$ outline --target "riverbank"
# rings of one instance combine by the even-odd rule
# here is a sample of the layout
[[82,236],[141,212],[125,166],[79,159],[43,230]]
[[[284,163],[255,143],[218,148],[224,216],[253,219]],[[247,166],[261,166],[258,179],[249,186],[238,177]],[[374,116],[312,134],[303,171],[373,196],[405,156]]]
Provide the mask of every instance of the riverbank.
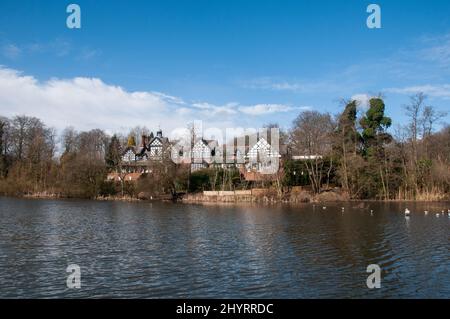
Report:
[[308,203],[331,202],[341,202],[350,201],[350,198],[346,194],[339,191],[330,191],[315,195],[312,192],[300,189],[294,189],[287,193],[279,193],[273,189],[251,189],[253,190],[237,191],[207,191],[200,193],[183,195],[182,202],[189,203],[234,203],[252,203],[256,202],[265,203]]
[[[274,189],[259,189],[231,191],[206,191],[198,193],[179,194],[173,195],[168,194],[164,195],[154,196],[144,193],[140,193],[136,196],[131,196],[127,195],[123,196],[118,195],[114,196],[100,196],[91,199],[97,201],[114,201],[133,202],[154,201],[175,202],[188,203],[186,204],[199,203],[256,203],[275,204],[284,203],[288,204],[307,203],[360,202],[358,201],[375,202],[450,202],[450,196],[443,198],[409,200],[399,199],[386,200],[368,199],[352,199],[338,188],[317,194],[299,187],[300,188],[294,188],[287,192],[280,194]],[[36,193],[14,194],[0,194],[1,196],[35,199],[89,199],[67,196],[59,193],[43,192],[34,192]]]

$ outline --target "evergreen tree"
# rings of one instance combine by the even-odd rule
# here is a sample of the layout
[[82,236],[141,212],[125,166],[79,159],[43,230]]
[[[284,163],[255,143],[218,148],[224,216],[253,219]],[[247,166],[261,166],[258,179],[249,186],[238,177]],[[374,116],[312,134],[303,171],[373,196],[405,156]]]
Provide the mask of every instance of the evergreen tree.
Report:
[[113,135],[108,146],[105,156],[105,160],[108,167],[112,168],[116,168],[120,164],[121,156],[121,149],[120,142],[116,135]]
[[385,116],[385,106],[384,101],[380,98],[371,98],[369,104],[369,108],[360,122],[362,128],[363,150],[363,155],[367,162],[366,167],[364,171],[363,180],[365,192],[364,197],[371,198],[390,199],[389,178],[390,171],[385,149],[385,145],[392,141],[392,136],[385,131],[391,126],[392,122],[391,118]]
[[131,134],[128,138],[127,145],[129,147],[135,147],[136,145],[136,141],[134,136],[132,135]]
[[335,140],[335,151],[339,163],[338,170],[338,174],[340,177],[343,188],[352,198],[359,188],[358,185],[359,176],[358,171],[361,167],[360,153],[359,155],[361,138],[356,126],[357,114],[357,101],[353,100],[347,103],[343,112],[338,119],[338,125]]
[[367,157],[374,156],[383,149],[383,145],[390,142],[392,138],[390,134],[386,133],[386,130],[391,126],[392,122],[391,118],[385,116],[385,106],[384,101],[380,98],[372,98],[370,101],[370,106],[365,115],[360,122],[362,129],[362,136],[364,144],[364,155]]
[[4,140],[5,128],[6,124],[5,122],[0,120],[0,178],[6,176],[6,168],[7,170],[6,163],[6,158],[4,152],[4,144],[3,146]]

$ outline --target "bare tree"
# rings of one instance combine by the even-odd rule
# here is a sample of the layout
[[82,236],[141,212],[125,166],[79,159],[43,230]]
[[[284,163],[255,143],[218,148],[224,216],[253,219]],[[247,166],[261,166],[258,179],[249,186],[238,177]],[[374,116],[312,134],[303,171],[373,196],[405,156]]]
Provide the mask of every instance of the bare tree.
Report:
[[[304,111],[294,121],[292,130],[290,136],[293,151],[300,155],[306,156],[305,162],[309,175],[313,189],[317,193],[321,191],[324,168],[325,157],[331,153],[332,147],[332,135],[334,131],[335,124],[331,116],[327,113],[323,114],[316,111]],[[330,165],[333,164],[331,159]]]

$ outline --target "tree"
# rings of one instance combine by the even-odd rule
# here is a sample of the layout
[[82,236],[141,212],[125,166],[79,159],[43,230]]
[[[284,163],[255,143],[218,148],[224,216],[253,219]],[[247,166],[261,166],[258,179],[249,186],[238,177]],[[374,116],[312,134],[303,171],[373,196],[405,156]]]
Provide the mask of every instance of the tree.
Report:
[[75,151],[77,147],[78,140],[77,142],[78,134],[76,131],[73,127],[68,127],[66,128],[65,128],[62,134],[61,141],[63,146],[64,152],[64,153],[68,153],[75,152]]
[[82,197],[93,198],[99,195],[104,188],[103,184],[106,178],[107,170],[105,160],[106,149],[108,142],[108,138],[102,130],[96,129],[86,132],[82,132],[74,136],[73,131],[65,137],[69,136],[70,144],[68,151],[63,154],[60,160],[60,169],[61,173],[60,182],[60,186],[64,194],[71,197]]
[[116,169],[119,167],[121,159],[121,147],[120,142],[116,135],[113,135],[108,145],[106,152],[105,159],[107,166],[111,169]]
[[128,148],[129,147],[135,147],[136,145],[136,140],[134,135],[129,135],[127,143]]
[[2,178],[6,177],[7,173],[7,164],[6,160],[5,143],[6,129],[7,123],[5,119],[0,118],[0,178]]
[[446,113],[437,111],[434,107],[426,104],[426,95],[420,92],[410,97],[410,104],[404,106],[409,121],[403,129],[403,135],[405,138],[400,148],[400,155],[402,159],[404,179],[404,183],[401,187],[405,197],[413,199],[422,196],[422,194],[431,192],[435,184],[432,173],[433,165],[433,158],[430,153],[431,141],[431,137],[434,130],[434,126]]
[[338,172],[341,178],[341,183],[344,190],[352,197],[358,193],[359,188],[359,171],[361,167],[361,161],[359,152],[360,148],[361,137],[357,129],[357,109],[358,103],[354,99],[349,101],[345,101],[345,109],[338,117],[338,122],[335,137],[334,146],[337,157],[339,159]]
[[11,124],[11,128],[12,150],[14,157],[19,161],[23,159],[27,148],[30,144],[32,137],[33,129],[38,129],[44,126],[42,122],[38,119],[34,117],[22,116],[17,116],[13,118]]
[[135,141],[130,144],[127,145],[129,146],[136,146],[142,144],[142,136],[149,136],[150,132],[148,128],[144,126],[143,127],[139,126],[135,126],[137,127],[132,128],[129,133],[128,136],[130,137],[132,136],[134,140]]
[[293,151],[299,155],[303,155],[309,158],[305,162],[314,192],[319,193],[322,188],[322,180],[325,175],[330,176],[324,170],[325,161],[328,161],[329,168],[333,168],[333,160],[331,156],[332,146],[332,136],[335,129],[335,124],[329,113],[322,114],[316,111],[306,111],[301,113],[294,121],[290,136]]
[[392,122],[390,118],[385,116],[385,106],[384,102],[380,97],[370,99],[369,104],[369,108],[360,121],[362,129],[363,149],[363,155],[368,163],[365,179],[366,183],[366,195],[369,197],[378,196],[381,186],[383,199],[389,199],[389,185],[388,181],[389,169],[387,165],[387,158],[385,152],[385,145],[392,141],[392,136],[385,131],[391,126]]

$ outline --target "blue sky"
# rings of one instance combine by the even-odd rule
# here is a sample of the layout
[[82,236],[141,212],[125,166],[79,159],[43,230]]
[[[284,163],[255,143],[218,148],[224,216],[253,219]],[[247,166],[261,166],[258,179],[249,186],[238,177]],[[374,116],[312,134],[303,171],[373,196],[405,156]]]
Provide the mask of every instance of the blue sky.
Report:
[[[109,131],[120,130],[137,125],[156,126],[171,130],[193,119],[203,120],[208,125],[220,127],[256,127],[268,122],[277,122],[287,128],[301,110],[312,109],[336,113],[341,109],[339,99],[354,97],[364,100],[366,96],[382,92],[386,99],[387,111],[396,123],[405,123],[403,106],[414,92],[423,91],[429,96],[428,103],[443,111],[450,110],[450,0],[418,1],[363,1],[359,0],[323,1],[202,0],[190,1],[80,1],[47,0],[43,1],[1,0],[0,8],[0,114],[8,116],[24,113],[37,116],[59,129],[69,124],[84,130],[98,126]],[[66,28],[66,6],[75,2],[81,6],[82,29],[76,30]],[[382,29],[368,29],[366,8],[371,3],[380,4],[382,11]]]

